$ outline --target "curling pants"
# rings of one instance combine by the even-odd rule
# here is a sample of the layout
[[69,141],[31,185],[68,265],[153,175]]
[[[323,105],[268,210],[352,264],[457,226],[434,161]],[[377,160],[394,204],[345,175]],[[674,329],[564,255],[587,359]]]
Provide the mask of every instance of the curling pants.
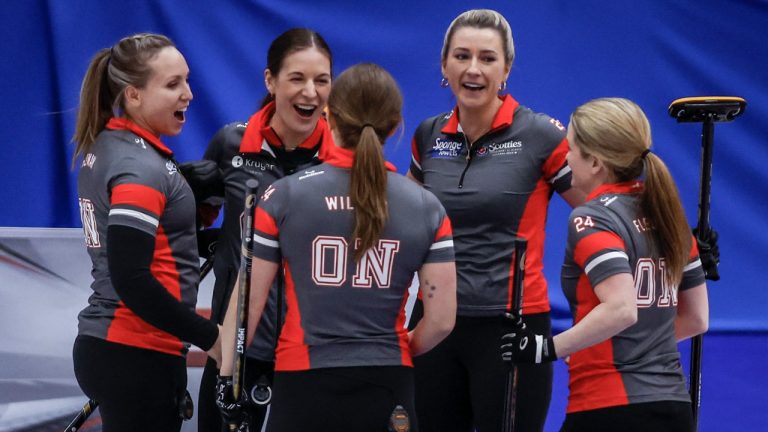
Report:
[[78,383],[85,394],[99,403],[103,432],[133,432],[137,431],[178,432],[181,427],[182,419],[179,409],[179,399],[184,396],[187,382],[186,363],[183,357],[106,341],[98,338],[87,336],[78,336],[75,341],[73,351],[74,371]]
[[[501,337],[506,331],[502,317],[459,317],[451,334],[435,348],[423,355],[414,358],[416,377],[416,408],[421,432],[496,432],[502,430],[506,381],[509,368],[501,359]],[[518,380],[516,432],[539,432],[543,430],[551,397],[553,370],[552,363],[540,365],[519,365],[518,370]],[[525,324],[536,333],[551,335],[550,313],[524,315]]]

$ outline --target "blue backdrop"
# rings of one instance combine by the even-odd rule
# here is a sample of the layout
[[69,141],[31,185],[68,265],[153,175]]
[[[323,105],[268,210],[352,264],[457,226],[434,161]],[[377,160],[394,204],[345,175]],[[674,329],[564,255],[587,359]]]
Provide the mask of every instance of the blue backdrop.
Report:
[[[226,122],[247,119],[265,93],[262,76],[268,44],[279,33],[293,26],[310,26],[325,36],[335,55],[335,74],[356,62],[371,61],[385,66],[398,80],[405,98],[405,131],[390,142],[385,151],[402,173],[408,169],[411,133],[422,119],[453,107],[450,90],[440,88],[440,50],[444,31],[454,16],[470,7],[491,7],[503,12],[512,25],[517,55],[509,81],[509,90],[521,103],[567,122],[570,111],[595,96],[623,96],[637,101],[651,118],[655,151],[667,162],[679,186],[690,222],[696,221],[700,166],[700,124],[677,124],[666,112],[668,104],[678,97],[698,95],[740,95],[749,101],[745,115],[733,122],[716,125],[711,222],[721,235],[721,281],[710,285],[713,330],[768,331],[768,292],[759,273],[768,256],[768,231],[761,227],[768,210],[764,189],[768,182],[767,162],[768,110],[767,34],[768,2],[755,0],[555,1],[371,1],[180,1],[12,0],[0,4],[1,87],[2,183],[0,226],[80,227],[75,194],[75,174],[70,168],[73,132],[80,82],[92,54],[127,34],[142,31],[161,32],[173,38],[189,62],[194,97],[183,134],[167,141],[181,161],[199,158],[213,133]],[[559,269],[562,258],[568,206],[555,197],[550,215],[545,266],[560,327],[570,319],[559,289]]]

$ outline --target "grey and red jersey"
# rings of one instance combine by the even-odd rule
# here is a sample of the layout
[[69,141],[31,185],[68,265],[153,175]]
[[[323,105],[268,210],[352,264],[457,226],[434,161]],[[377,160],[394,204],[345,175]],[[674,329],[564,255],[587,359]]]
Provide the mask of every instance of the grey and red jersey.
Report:
[[[224,211],[221,234],[215,253],[214,267],[215,281],[211,319],[219,323],[223,321],[225,311],[239,271],[241,239],[241,228],[243,213],[246,181],[253,178],[259,181],[258,197],[275,181],[300,169],[320,163],[334,145],[325,119],[320,118],[314,132],[292,152],[285,153],[281,139],[269,125],[276,108],[273,101],[251,116],[247,123],[237,122],[229,124],[220,129],[211,141],[203,158],[215,161],[223,172],[225,187]],[[248,350],[248,355],[266,361],[274,359],[276,307],[276,290],[273,290],[258,327],[257,334]],[[286,166],[287,158],[293,158],[294,166]]]
[[405,320],[405,305],[413,275],[426,263],[454,261],[450,223],[442,206],[432,194],[400,175],[390,171],[387,178],[388,219],[378,242],[356,263],[354,259],[355,242],[350,239],[353,227],[353,210],[349,194],[350,171],[353,155],[349,150],[336,148],[327,162],[274,183],[262,196],[254,222],[254,256],[283,264],[285,271],[287,312],[276,355],[276,371],[287,371],[334,367],[412,365]]
[[466,316],[492,316],[510,308],[513,276],[513,247],[515,237],[528,239],[523,310],[525,314],[548,312],[549,304],[542,260],[548,204],[554,190],[560,193],[570,189],[571,173],[565,159],[568,149],[564,127],[556,120],[520,105],[508,94],[493,121],[490,131],[476,141],[470,148],[460,125],[458,109],[426,120],[418,127],[413,139],[410,173],[423,183],[424,187],[434,193],[445,207],[453,225],[458,281],[458,314]]
[[156,136],[124,118],[111,118],[83,160],[78,174],[78,196],[87,249],[92,262],[93,290],[88,306],[79,313],[79,334],[96,337],[112,342],[178,355],[186,353],[188,346],[176,337],[149,324],[139,317],[120,300],[111,283],[107,259],[107,230],[109,225],[120,225],[139,230],[155,237],[155,249],[150,268],[151,273],[170,294],[193,310],[196,304],[199,279],[199,262],[194,222],[195,214],[195,202],[191,189],[177,168],[171,152]]
[[683,279],[679,286],[670,286],[665,280],[665,260],[652,250],[649,236],[654,225],[638,211],[639,194],[644,186],[640,181],[602,185],[589,195],[585,204],[573,210],[570,217],[567,248],[561,279],[563,290],[570,304],[576,324],[600,303],[593,288],[610,276],[622,273],[632,274],[637,292],[638,318],[636,323],[608,340],[572,354],[569,363],[569,413],[606,407],[657,401],[675,401],[690,402],[680,361],[674,326],[677,311],[678,291],[704,284],[704,275],[695,242],[692,240],[689,262],[684,268]]

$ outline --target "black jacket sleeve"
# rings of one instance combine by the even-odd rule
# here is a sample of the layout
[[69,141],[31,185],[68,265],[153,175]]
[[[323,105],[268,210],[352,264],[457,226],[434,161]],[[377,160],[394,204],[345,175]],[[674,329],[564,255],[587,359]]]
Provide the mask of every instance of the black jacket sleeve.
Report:
[[172,296],[151,274],[150,267],[154,251],[154,237],[137,229],[119,225],[110,225],[108,229],[108,239],[107,254],[111,281],[118,295],[125,305],[146,322],[185,341],[193,344],[206,351],[212,347],[218,336],[218,327],[212,322],[200,316]]

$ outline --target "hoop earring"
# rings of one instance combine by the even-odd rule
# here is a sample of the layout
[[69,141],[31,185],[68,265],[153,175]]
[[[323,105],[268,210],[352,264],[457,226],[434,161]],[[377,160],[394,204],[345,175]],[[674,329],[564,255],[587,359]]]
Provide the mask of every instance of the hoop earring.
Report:
[[507,83],[506,81],[502,81],[499,87],[499,92],[503,92],[505,91],[507,87]]
[[443,77],[440,83],[440,86],[444,88],[448,87],[449,85],[449,83],[446,77]]

